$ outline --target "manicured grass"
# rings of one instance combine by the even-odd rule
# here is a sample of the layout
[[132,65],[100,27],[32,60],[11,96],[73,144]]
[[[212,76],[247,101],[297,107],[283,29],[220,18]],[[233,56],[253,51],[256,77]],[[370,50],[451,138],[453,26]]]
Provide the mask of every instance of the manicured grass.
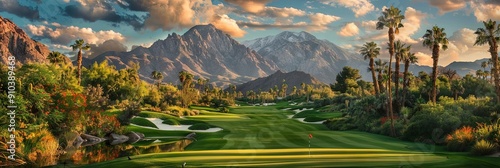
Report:
[[[294,112],[279,110],[274,106],[241,106],[232,108],[229,114],[213,112],[208,112],[197,116],[187,117],[191,120],[199,120],[224,129],[225,130],[213,133],[197,133],[196,141],[192,143],[182,152],[171,152],[147,154],[132,156],[133,160],[125,158],[89,165],[83,167],[180,167],[186,161],[186,167],[354,167],[478,167],[499,167],[498,158],[474,157],[461,153],[447,153],[442,146],[438,146],[404,141],[386,136],[354,131],[330,131],[324,125],[306,124],[286,117]],[[147,136],[185,136],[190,132],[184,131],[168,131],[148,130],[131,126],[129,130],[141,132]],[[311,156],[308,148],[309,142],[311,146]],[[312,139],[308,138],[309,133],[313,135]],[[285,106],[279,102],[278,106]]]
[[316,110],[305,110],[293,116],[293,118],[304,118],[308,119],[309,117],[309,121],[308,122],[320,121],[332,118],[337,118],[342,116],[342,113],[338,112],[320,112]]
[[131,119],[131,123],[141,126],[151,127],[156,128],[158,128],[155,124],[148,120],[144,118],[134,117],[136,118]]

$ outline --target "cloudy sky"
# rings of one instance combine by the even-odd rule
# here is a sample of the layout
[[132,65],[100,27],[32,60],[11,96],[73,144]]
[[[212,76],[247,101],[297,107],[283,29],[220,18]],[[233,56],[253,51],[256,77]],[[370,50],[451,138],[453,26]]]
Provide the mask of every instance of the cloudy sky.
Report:
[[[446,65],[454,61],[469,61],[489,57],[486,46],[473,46],[475,38],[474,31],[483,26],[482,21],[489,19],[500,21],[500,0],[340,0],[153,0],[18,0],[0,0],[0,16],[10,19],[25,30],[31,37],[49,46],[51,50],[56,50],[71,54],[69,46],[75,39],[81,38],[92,45],[92,50],[86,54],[94,56],[108,50],[121,51],[128,51],[137,46],[149,46],[158,39],[163,39],[173,32],[181,34],[194,25],[211,23],[219,29],[229,34],[237,40],[242,41],[276,34],[282,31],[307,31],[319,38],[328,40],[354,53],[365,42],[374,41],[386,48],[387,30],[375,30],[375,24],[383,9],[392,5],[401,9],[406,18],[403,22],[404,26],[396,38],[412,45],[421,65],[432,65],[430,50],[421,45],[421,38],[425,31],[435,25],[444,27],[450,41],[449,49],[441,54],[440,65]],[[386,51],[379,57],[388,58]]]

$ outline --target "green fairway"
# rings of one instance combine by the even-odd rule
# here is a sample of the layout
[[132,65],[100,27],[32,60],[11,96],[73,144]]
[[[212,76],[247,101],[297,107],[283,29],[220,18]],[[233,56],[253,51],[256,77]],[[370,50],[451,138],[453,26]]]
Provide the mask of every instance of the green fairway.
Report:
[[[427,167],[431,166],[444,167],[456,167],[478,165],[490,167],[495,166],[497,158],[471,157],[461,153],[446,153],[441,147],[419,143],[407,142],[385,136],[353,131],[330,131],[324,125],[302,123],[294,119],[289,119],[286,115],[294,115],[293,111],[279,110],[275,107],[283,107],[285,103],[281,103],[276,106],[258,107],[249,106],[233,107],[230,113],[222,113],[203,110],[200,115],[185,118],[192,120],[200,120],[223,129],[222,131],[211,133],[197,133],[197,139],[181,152],[173,152],[155,153],[132,156],[133,160],[125,158],[119,158],[115,160],[83,166],[84,167],[181,167],[182,163],[187,162],[186,167],[347,167],[351,166],[372,167]],[[131,126],[129,130],[143,132],[147,137],[156,136],[181,136],[190,133],[181,131],[160,131]],[[313,135],[309,148],[309,134]],[[308,116],[315,113],[307,112]],[[327,114],[332,115],[338,116],[338,114]]]

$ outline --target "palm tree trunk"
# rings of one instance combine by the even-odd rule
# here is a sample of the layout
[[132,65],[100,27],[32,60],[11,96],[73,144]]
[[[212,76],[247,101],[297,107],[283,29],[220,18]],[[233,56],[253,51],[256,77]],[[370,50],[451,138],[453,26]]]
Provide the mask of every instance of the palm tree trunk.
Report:
[[378,78],[378,82],[379,90],[380,93],[385,92],[385,89],[383,88],[385,88],[382,81],[383,75],[382,77],[382,72],[378,72],[378,76],[377,74]]
[[405,60],[404,70],[403,85],[403,90],[402,95],[403,93],[402,102],[402,106],[404,107],[407,92],[409,83],[408,80],[408,71],[410,62],[409,60]]
[[379,87],[378,82],[376,78],[374,66],[374,62],[373,58],[370,58],[370,67],[372,75],[373,82],[375,91],[377,98],[379,95]]
[[77,57],[78,67],[77,71],[78,84],[81,84],[81,76],[82,72],[81,74],[82,66],[82,53],[81,49],[79,49]]
[[432,97],[432,101],[435,105],[437,97],[437,88],[436,84],[437,78],[437,70],[439,54],[439,48],[440,46],[436,44],[436,45],[433,46],[433,51],[432,55],[433,63],[432,80],[432,94],[431,92]]
[[401,96],[399,93],[399,85],[400,81],[399,80],[400,64],[400,60],[401,54],[397,54],[395,58],[396,59],[395,64],[395,82],[394,80],[395,85],[396,109],[396,113],[398,113],[399,112]]
[[392,71],[391,66],[392,68],[392,58],[394,54],[394,41],[395,37],[394,32],[394,28],[390,27],[388,32],[389,38],[389,50],[390,56],[389,65],[388,76],[389,76],[387,84],[388,103],[389,115],[391,122],[391,136],[395,137],[394,123],[393,119],[394,113],[393,115],[392,96],[391,82],[392,76]]
[[497,97],[497,103],[500,103],[500,80],[498,68],[499,68],[498,57],[498,48],[496,40],[493,38],[491,47],[490,48],[490,53],[492,57],[493,63],[492,73],[494,77],[494,81]]

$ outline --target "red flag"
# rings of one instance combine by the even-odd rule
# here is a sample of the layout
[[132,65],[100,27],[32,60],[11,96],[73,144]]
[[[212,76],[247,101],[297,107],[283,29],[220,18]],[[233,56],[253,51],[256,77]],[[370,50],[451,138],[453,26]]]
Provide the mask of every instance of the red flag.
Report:
[[313,135],[311,134],[309,134],[309,139],[312,139],[313,137]]

